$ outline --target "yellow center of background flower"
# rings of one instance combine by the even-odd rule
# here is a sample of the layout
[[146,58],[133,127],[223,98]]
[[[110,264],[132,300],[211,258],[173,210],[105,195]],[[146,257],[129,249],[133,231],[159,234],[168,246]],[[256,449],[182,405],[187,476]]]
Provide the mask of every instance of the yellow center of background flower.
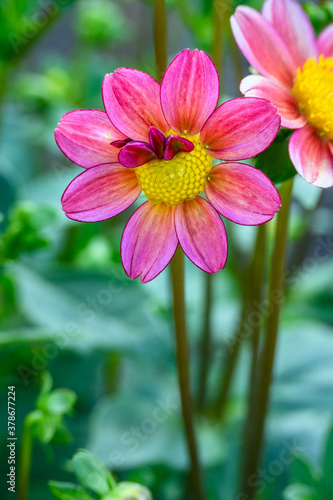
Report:
[[170,206],[174,206],[186,200],[191,200],[204,190],[207,176],[212,167],[212,158],[201,145],[198,136],[192,137],[182,135],[187,139],[191,141],[194,145],[193,151],[186,153],[179,153],[170,161],[155,159],[135,169],[139,184],[147,199],[152,203],[164,203]]
[[299,109],[307,118],[309,124],[317,128],[320,134],[331,140],[333,139],[333,58],[325,58],[321,55],[318,61],[314,58],[307,60],[302,69],[298,68],[296,80],[294,85],[292,91],[299,103]]

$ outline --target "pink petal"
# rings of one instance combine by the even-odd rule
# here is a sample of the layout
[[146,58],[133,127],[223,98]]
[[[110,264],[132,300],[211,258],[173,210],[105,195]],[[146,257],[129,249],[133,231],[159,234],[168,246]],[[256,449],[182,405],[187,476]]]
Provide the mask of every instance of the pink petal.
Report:
[[163,132],[167,132],[169,129],[162,112],[160,101],[160,86],[150,75],[134,69],[121,68],[110,74],[108,74],[104,77],[102,91],[104,106],[107,113],[110,119],[117,129],[121,130],[125,135],[134,140],[138,140],[148,142],[149,128],[153,125]]
[[194,144],[190,141],[184,138],[172,135],[167,138],[166,143],[164,154],[164,159],[168,161],[172,160],[177,153],[181,152],[191,152],[194,148]]
[[164,153],[164,149],[166,140],[164,134],[155,127],[150,127],[149,132],[149,142],[152,147],[152,148],[156,155],[158,159],[163,159]]
[[108,219],[120,213],[130,206],[138,197],[141,191],[134,171],[125,168],[117,164],[107,164],[94,167],[84,172],[78,176],[69,184],[62,197],[62,202],[63,208],[68,218],[78,221],[89,222],[99,221]]
[[251,166],[241,163],[225,163],[214,166],[209,175],[209,179],[206,185],[205,193],[209,201],[217,211],[230,220],[239,224],[246,225],[257,225],[269,221],[279,209],[281,202],[279,194],[273,183],[268,178],[265,174]]
[[252,97],[231,99],[220,106],[219,106],[206,122],[200,135],[200,140],[202,145],[207,148],[207,152],[215,158],[226,160],[237,160],[246,159],[257,155],[267,148],[275,138],[279,129],[280,123],[280,117],[276,112],[276,107],[266,100]]
[[132,142],[132,140],[127,138],[126,139],[113,141],[111,144],[113,146],[119,149],[120,149],[130,142]]
[[184,202],[176,206],[175,217],[176,229],[180,245],[187,256],[196,266],[209,273],[216,273],[225,266],[227,257],[228,250],[227,237],[225,228],[221,218],[210,204],[203,198],[198,196],[193,200]]
[[122,148],[119,154],[119,163],[124,166],[128,168],[133,168],[138,167],[147,163],[152,160],[157,158],[157,157],[152,148],[147,143],[137,141],[133,141],[126,145]]
[[263,98],[268,100],[277,107],[277,111],[281,116],[281,126],[288,128],[299,128],[305,125],[306,121],[306,117],[298,112],[298,103],[295,97],[291,94],[290,90],[274,81],[259,75],[251,75],[244,78],[241,83],[240,88],[241,92],[247,97],[256,97]]
[[153,204],[146,202],[133,213],[124,230],[121,243],[121,257],[124,268],[127,274],[130,278],[134,279],[141,275],[141,281],[144,283],[151,281],[167,266],[175,252],[178,242],[175,229],[174,218],[174,207],[170,207],[164,204]]
[[275,79],[288,87],[292,87],[297,68],[285,44],[273,27],[255,10],[246,6],[241,6],[236,9],[235,15],[231,17],[231,26],[234,37],[240,49],[246,58],[255,69],[264,75]]
[[167,69],[161,84],[161,101],[164,114],[171,128],[178,133],[187,133],[191,135],[197,134],[201,129],[204,123],[216,107],[218,101],[219,91],[219,81],[216,69],[212,61],[206,53],[196,49],[191,53],[190,49],[185,49],[176,56]]
[[317,42],[318,50],[318,54],[321,55],[321,53],[325,57],[333,57],[333,24],[331,24],[325,28],[321,33],[318,38]]
[[294,0],[266,0],[263,6],[262,15],[269,21],[285,43],[289,52],[292,56],[297,67],[302,67],[306,60],[318,54],[316,48],[315,33],[313,27],[307,15],[299,3]]
[[291,160],[299,174],[308,182],[322,188],[327,188],[333,186],[333,156],[330,143],[325,138],[318,136],[315,128],[307,125],[301,129],[297,130],[293,133],[289,142],[289,152]]
[[59,148],[70,160],[82,167],[87,168],[104,163],[110,163],[117,162],[119,150],[111,145],[110,143],[117,140],[122,140],[127,138],[115,128],[104,111],[96,110],[76,110],[63,115],[57,129],[55,131],[55,139]]

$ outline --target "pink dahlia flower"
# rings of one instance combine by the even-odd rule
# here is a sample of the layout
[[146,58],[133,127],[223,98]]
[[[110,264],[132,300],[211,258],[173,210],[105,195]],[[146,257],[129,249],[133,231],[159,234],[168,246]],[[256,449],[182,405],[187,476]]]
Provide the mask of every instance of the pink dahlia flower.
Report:
[[281,118],[281,125],[290,129],[296,129],[292,135],[289,144],[290,157],[298,173],[308,182],[323,188],[332,187],[333,181],[333,24],[328,26],[317,39],[310,21],[300,5],[295,0],[265,0],[261,14],[247,6],[239,6],[231,20],[232,30],[238,46],[252,66],[261,74],[248,76],[242,80],[240,90],[246,96],[266,98],[276,105]]
[[[257,155],[270,145],[276,136],[281,122],[275,106],[261,98],[240,98],[229,101],[216,108],[219,95],[219,80],[214,64],[204,52],[184,50],[171,62],[160,85],[149,75],[134,69],[121,68],[104,77],[102,93],[106,112],[95,110],[77,110],[64,115],[55,134],[56,142],[65,155],[86,170],[73,180],[67,188],[62,198],[63,209],[68,217],[75,220],[88,222],[104,220],[115,216],[133,204],[143,190],[147,199],[130,218],[122,235],[121,256],[125,271],[132,279],[141,276],[141,282],[148,282],[158,275],[169,263],[179,243],[191,261],[206,272],[215,273],[225,265],[227,256],[227,235],[220,214],[239,224],[256,225],[270,220],[279,209],[280,197],[272,182],[260,171],[246,164],[233,162]],[[226,161],[213,166],[213,158]],[[199,195],[204,192],[207,199]]]

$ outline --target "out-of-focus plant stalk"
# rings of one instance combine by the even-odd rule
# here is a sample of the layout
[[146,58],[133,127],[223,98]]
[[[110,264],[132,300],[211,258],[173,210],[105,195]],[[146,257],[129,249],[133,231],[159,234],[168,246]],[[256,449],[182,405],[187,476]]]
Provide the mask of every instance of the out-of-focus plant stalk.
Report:
[[19,466],[18,489],[18,500],[27,500],[28,496],[29,485],[31,465],[33,440],[31,433],[30,423],[28,414],[24,422],[21,440],[20,461]]
[[249,477],[257,471],[261,454],[263,439],[274,361],[279,324],[280,308],[283,298],[284,281],[286,254],[289,215],[290,209],[293,178],[283,184],[280,190],[282,205],[277,217],[277,221],[274,246],[271,265],[270,283],[268,301],[274,306],[271,314],[267,316],[263,348],[259,358],[258,373],[255,378],[256,385],[252,393],[249,412],[249,419],[244,446],[244,461],[242,475],[242,486],[241,493],[250,500],[255,498],[256,491],[249,483]]
[[179,246],[171,262],[171,266],[173,297],[174,302],[173,305],[175,326],[178,375],[182,410],[188,449],[191,462],[191,484],[194,497],[198,500],[203,500],[205,499],[202,481],[202,477],[194,426],[193,415],[193,407],[190,388],[189,359],[189,349],[186,328],[185,299],[184,266],[184,254]]
[[154,40],[155,54],[157,75],[158,81],[161,81],[167,65],[167,53],[166,48],[167,32],[166,9],[165,4],[165,0],[154,0]]
[[212,291],[213,288],[212,275],[205,272],[204,278],[205,282],[205,295],[204,302],[205,300],[204,312],[203,325],[202,338],[200,350],[200,364],[198,385],[199,389],[198,396],[198,407],[199,411],[203,410],[205,405],[208,371],[210,363],[211,347],[211,314],[213,294]]
[[[171,269],[173,300],[173,308],[175,329],[177,368],[183,420],[187,445],[190,458],[191,470],[191,488],[193,493],[193,497],[197,500],[205,500],[198,450],[195,433],[193,413],[193,408],[190,384],[189,359],[189,348],[187,336],[186,321],[184,254],[179,246],[171,262]],[[166,64],[167,59],[166,52],[166,44],[167,30],[165,0],[154,0],[154,32],[156,63],[158,78],[160,82],[167,65]]]
[[214,0],[213,5],[213,31],[212,54],[212,58],[216,67],[219,73],[222,65],[223,55],[223,27],[225,24],[225,18],[227,14],[228,4],[226,0]]

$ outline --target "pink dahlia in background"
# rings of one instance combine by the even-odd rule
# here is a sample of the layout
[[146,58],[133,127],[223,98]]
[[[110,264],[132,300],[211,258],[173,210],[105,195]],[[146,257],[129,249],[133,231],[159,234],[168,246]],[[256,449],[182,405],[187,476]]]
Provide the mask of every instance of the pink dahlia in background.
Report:
[[238,46],[252,66],[262,75],[251,75],[242,80],[240,88],[244,95],[266,98],[276,105],[282,120],[281,126],[297,130],[292,134],[289,144],[289,154],[294,165],[299,174],[310,183],[323,188],[332,187],[333,181],[333,24],[328,26],[317,39],[310,21],[300,5],[295,0],[265,0],[261,14],[247,6],[239,6],[231,20],[232,30]]
[[[86,170],[73,180],[67,188],[62,198],[63,209],[68,217],[75,220],[88,222],[105,220],[118,214],[133,204],[143,190],[147,199],[130,218],[122,235],[121,256],[125,271],[132,279],[141,276],[141,282],[148,282],[158,275],[169,263],[179,243],[191,261],[206,272],[215,273],[225,265],[227,256],[227,236],[220,214],[239,224],[256,225],[270,220],[279,209],[280,197],[272,182],[261,172],[250,166],[235,161],[255,156],[269,146],[276,136],[281,122],[275,106],[261,98],[240,98],[229,101],[216,108],[219,95],[219,79],[214,64],[204,52],[184,50],[171,62],[160,85],[149,75],[134,69],[121,68],[104,77],[102,93],[106,112],[95,110],[77,110],[64,115],[55,134],[57,144],[66,156]],[[227,162],[212,166],[213,157]],[[204,192],[208,200],[199,195]]]

